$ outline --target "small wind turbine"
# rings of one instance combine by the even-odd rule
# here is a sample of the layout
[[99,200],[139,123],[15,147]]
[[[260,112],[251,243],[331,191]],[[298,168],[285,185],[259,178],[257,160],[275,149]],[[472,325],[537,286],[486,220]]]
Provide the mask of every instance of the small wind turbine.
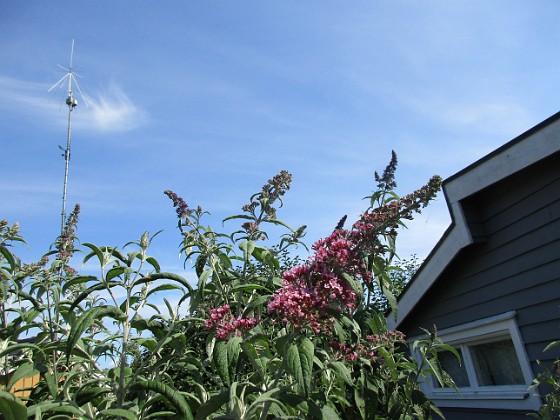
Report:
[[72,112],[78,104],[78,100],[74,98],[73,85],[75,85],[87,106],[87,101],[83,93],[80,88],[75,76],[80,76],[73,71],[73,62],[74,40],[73,38],[70,59],[70,64],[68,68],[58,65],[61,68],[66,71],[66,74],[47,91],[50,92],[54,89],[62,87],[66,82],[68,87],[68,95],[66,102],[68,109],[67,143],[66,150],[59,146],[64,152],[65,162],[65,172],[63,192],[62,202],[61,223],[61,233],[62,235],[66,221],[66,203],[69,165],[70,157],[72,118]]

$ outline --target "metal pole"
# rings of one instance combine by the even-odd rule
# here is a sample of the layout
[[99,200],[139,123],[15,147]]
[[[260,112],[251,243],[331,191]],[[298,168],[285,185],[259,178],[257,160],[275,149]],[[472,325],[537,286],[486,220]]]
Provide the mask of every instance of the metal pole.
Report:
[[77,106],[77,101],[73,97],[71,88],[70,87],[68,99],[67,97],[66,102],[69,108],[68,116],[67,141],[67,145],[65,151],[65,172],[63,192],[62,202],[61,223],[61,236],[64,232],[64,228],[66,220],[66,202],[67,190],[69,167],[70,156],[71,138],[71,121],[72,113],[73,109]]

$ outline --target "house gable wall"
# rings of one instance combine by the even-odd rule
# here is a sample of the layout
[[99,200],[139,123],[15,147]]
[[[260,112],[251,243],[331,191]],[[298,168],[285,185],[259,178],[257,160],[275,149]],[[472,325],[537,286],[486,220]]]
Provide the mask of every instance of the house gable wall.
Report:
[[560,346],[543,354],[544,346],[560,337],[560,152],[555,154],[464,199],[459,203],[464,207],[467,221],[478,239],[473,244],[461,250],[446,268],[427,293],[399,326],[400,330],[411,336],[418,335],[419,327],[431,329],[434,324],[440,329],[462,324],[509,311],[516,311],[516,320],[534,372],[538,371],[536,360],[551,362],[560,356]]

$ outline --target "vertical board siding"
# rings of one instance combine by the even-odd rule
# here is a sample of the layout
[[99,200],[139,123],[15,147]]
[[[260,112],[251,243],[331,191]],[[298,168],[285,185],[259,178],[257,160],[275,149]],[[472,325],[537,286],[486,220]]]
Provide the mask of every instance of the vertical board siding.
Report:
[[478,231],[484,233],[485,241],[466,248],[452,261],[438,280],[400,327],[408,335],[418,334],[418,327],[429,328],[435,324],[441,329],[513,310],[517,310],[517,322],[531,362],[535,369],[537,360],[551,361],[560,355],[558,350],[543,353],[543,349],[550,341],[560,339],[560,154],[555,154],[468,198],[465,203]]
[[40,380],[40,375],[36,373],[33,377],[23,378],[18,381],[14,384],[10,390],[12,394],[19,398],[26,398],[30,395],[32,388],[38,384]]

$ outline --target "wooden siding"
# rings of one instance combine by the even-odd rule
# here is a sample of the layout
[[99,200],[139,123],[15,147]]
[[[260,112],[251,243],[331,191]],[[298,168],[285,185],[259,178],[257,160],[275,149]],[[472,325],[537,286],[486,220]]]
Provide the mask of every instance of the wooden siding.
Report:
[[476,236],[482,239],[460,252],[400,326],[400,330],[411,336],[419,334],[418,327],[429,328],[435,325],[440,329],[462,324],[513,310],[517,312],[516,318],[533,370],[538,371],[536,360],[545,361],[549,366],[554,359],[560,358],[560,346],[544,353],[543,348],[552,341],[560,339],[560,154],[556,153],[548,158],[481,191],[465,200],[467,220],[472,221]]
[[16,382],[10,391],[14,395],[19,398],[27,398],[30,394],[32,389],[39,383],[40,379],[40,375],[38,374],[28,378],[23,378]]

